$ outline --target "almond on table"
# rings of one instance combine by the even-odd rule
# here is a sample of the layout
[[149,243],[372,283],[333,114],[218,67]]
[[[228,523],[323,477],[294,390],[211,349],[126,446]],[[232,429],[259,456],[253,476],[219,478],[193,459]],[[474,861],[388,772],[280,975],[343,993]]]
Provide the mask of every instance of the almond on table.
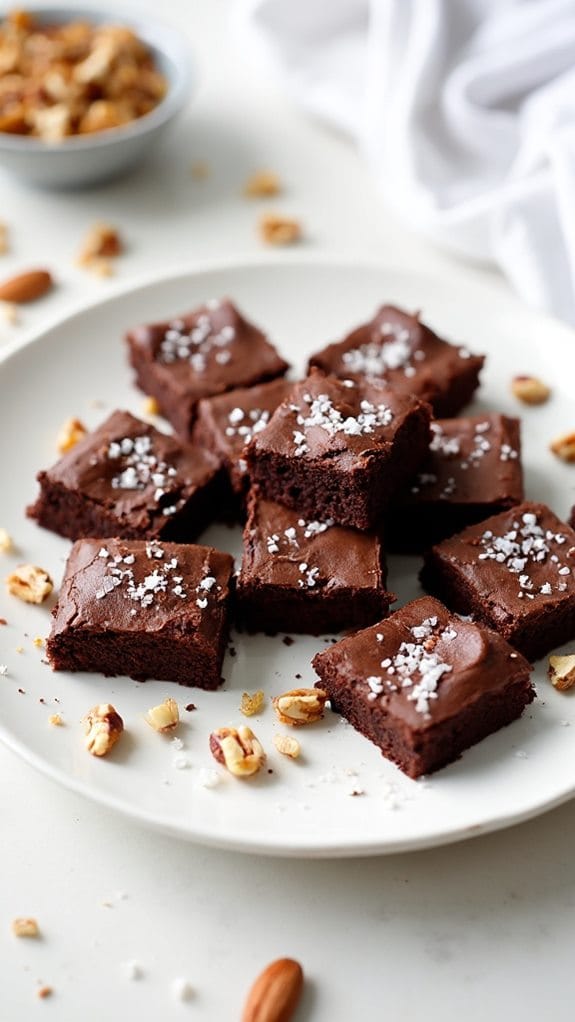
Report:
[[302,967],[296,960],[283,958],[270,963],[257,978],[249,991],[240,1022],[290,1022],[301,998],[304,978]]
[[279,246],[292,244],[300,240],[302,236],[302,228],[300,222],[296,219],[273,213],[267,213],[262,216],[259,221],[259,231],[261,239],[267,244]]
[[0,301],[17,304],[23,304],[34,301],[44,296],[53,286],[53,278],[49,271],[42,269],[34,269],[11,277],[0,283]]

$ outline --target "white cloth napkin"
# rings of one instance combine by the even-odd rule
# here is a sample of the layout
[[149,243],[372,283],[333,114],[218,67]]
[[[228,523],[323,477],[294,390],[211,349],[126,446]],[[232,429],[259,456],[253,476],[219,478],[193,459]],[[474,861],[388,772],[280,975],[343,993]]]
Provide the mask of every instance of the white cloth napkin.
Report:
[[525,300],[575,324],[575,0],[238,0],[238,18],[244,41],[255,45],[261,57],[282,74],[291,94],[308,110],[346,131],[357,141],[389,201],[413,227],[452,250],[469,257],[496,262]]

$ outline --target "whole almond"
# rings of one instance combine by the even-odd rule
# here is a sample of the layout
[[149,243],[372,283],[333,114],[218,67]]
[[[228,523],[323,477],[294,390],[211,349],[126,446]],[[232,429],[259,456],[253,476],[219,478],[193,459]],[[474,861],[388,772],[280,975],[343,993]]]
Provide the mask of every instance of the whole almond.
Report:
[[287,1022],[291,1019],[299,1001],[303,986],[303,971],[299,963],[293,959],[283,958],[273,962],[258,976],[249,993],[242,1016],[242,1022]]
[[52,288],[53,282],[51,274],[45,270],[31,270],[12,277],[0,284],[0,301],[4,301],[19,304],[30,302],[40,298]]

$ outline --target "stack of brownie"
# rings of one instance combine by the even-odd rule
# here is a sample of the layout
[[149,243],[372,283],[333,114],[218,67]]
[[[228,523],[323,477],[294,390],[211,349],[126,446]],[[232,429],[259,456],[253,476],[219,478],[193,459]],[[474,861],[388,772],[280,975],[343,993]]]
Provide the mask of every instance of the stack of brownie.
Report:
[[[118,410],[39,478],[42,492],[29,512],[40,524],[76,541],[68,562],[47,651],[54,668],[161,678],[208,688],[218,687],[230,616],[246,631],[352,632],[312,661],[333,705],[412,777],[440,768],[483,737],[518,717],[534,696],[528,662],[575,635],[575,533],[543,506],[524,502],[519,421],[494,413],[455,419],[477,389],[483,358],[441,339],[416,317],[384,305],[372,320],[310,358],[307,379],[293,383],[284,379],[288,366],[262,332],[246,320],[229,300],[209,302],[188,315],[131,330],[126,340],[139,387],[154,398],[176,433],[170,436]],[[388,615],[394,596],[387,591],[386,550],[425,554],[422,582],[431,593]],[[245,522],[242,564],[235,581],[231,556],[192,542],[212,520]]]

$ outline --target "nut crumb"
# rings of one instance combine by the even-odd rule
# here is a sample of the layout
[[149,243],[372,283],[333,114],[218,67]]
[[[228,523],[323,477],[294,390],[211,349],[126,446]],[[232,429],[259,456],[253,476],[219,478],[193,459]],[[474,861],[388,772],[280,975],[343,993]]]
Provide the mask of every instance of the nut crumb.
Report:
[[258,690],[252,696],[247,692],[242,693],[240,709],[245,716],[253,716],[260,712],[264,705],[265,697],[263,690]]
[[278,195],[282,191],[280,180],[278,175],[272,171],[263,169],[255,172],[248,178],[244,186],[243,192],[245,196],[251,198],[270,197]]
[[273,698],[272,703],[280,722],[294,726],[300,726],[314,723],[323,717],[327,694],[324,690],[317,688],[308,689],[304,688],[298,688]]
[[5,323],[12,326],[18,325],[19,319],[19,311],[16,303],[3,300],[0,303],[0,314]]
[[301,750],[300,743],[292,736],[276,734],[273,739],[275,747],[281,754],[293,759],[299,758]]
[[50,725],[57,727],[61,727],[64,723],[61,715],[56,713],[51,715],[48,719]]
[[38,938],[40,935],[39,927],[35,918],[31,917],[18,917],[12,921],[12,931],[15,936],[25,938]]
[[211,751],[216,761],[225,766],[229,772],[238,777],[246,777],[257,773],[265,763],[266,756],[261,744],[248,726],[242,726],[237,729],[227,727],[221,728],[211,733],[209,741]]
[[5,554],[11,553],[14,548],[14,544],[12,538],[5,528],[0,528],[0,553]]
[[45,999],[52,996],[54,992],[52,987],[48,986],[49,985],[44,985],[38,989],[37,996],[41,999]]
[[158,402],[156,398],[152,396],[147,396],[144,400],[143,404],[143,408],[144,414],[155,416],[160,415],[160,408]]
[[278,214],[270,213],[262,215],[259,221],[259,231],[261,239],[267,244],[278,246],[292,244],[300,240],[302,236],[302,230],[299,221]]
[[93,261],[114,259],[124,252],[124,245],[118,230],[112,225],[102,222],[98,222],[91,227],[85,238],[77,260],[78,265],[91,270]]
[[555,439],[550,445],[550,449],[557,457],[566,462],[571,463],[575,462],[575,433],[569,433],[561,436]]
[[525,375],[513,377],[511,388],[513,395],[522,402],[529,405],[538,405],[546,402],[549,398],[551,394],[551,390],[543,381],[536,377]]
[[36,636],[33,640],[33,645],[38,648],[43,648],[45,640],[41,637],[40,636]]
[[183,977],[176,977],[172,983],[172,992],[175,999],[177,1000],[186,1002],[192,999],[194,995],[194,989],[190,982]]
[[9,593],[27,603],[40,604],[49,596],[53,589],[53,583],[49,575],[45,570],[33,565],[19,565],[6,579],[6,585]]
[[57,438],[57,449],[60,454],[64,454],[76,446],[76,444],[86,436],[87,432],[86,428],[80,420],[76,418],[71,418],[66,420],[60,429]]
[[204,160],[196,160],[191,165],[190,171],[193,179],[197,181],[201,181],[206,179],[211,176],[211,166]]
[[85,742],[86,748],[93,756],[102,757],[107,755],[120,738],[124,728],[123,720],[111,704],[104,703],[95,706],[89,711],[82,720],[86,737]]
[[164,702],[149,709],[145,717],[145,719],[149,726],[159,733],[168,733],[173,731],[178,725],[180,721],[178,704],[173,698],[167,697]]
[[554,687],[560,691],[565,691],[571,688],[575,685],[575,654],[549,657],[548,675]]

